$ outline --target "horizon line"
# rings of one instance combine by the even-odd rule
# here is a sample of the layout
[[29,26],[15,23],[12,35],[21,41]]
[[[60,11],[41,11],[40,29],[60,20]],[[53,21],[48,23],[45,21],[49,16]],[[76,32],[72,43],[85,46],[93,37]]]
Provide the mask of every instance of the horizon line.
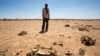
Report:
[[[77,18],[52,18],[49,20],[100,20],[100,18],[94,19],[95,18],[90,19],[92,18],[79,18],[81,19]],[[11,18],[13,19],[7,18],[3,18],[1,19],[0,17],[0,20],[42,20],[42,18]]]
[[[100,18],[49,18],[52,19],[100,19]],[[41,18],[0,18],[1,19],[43,19]]]

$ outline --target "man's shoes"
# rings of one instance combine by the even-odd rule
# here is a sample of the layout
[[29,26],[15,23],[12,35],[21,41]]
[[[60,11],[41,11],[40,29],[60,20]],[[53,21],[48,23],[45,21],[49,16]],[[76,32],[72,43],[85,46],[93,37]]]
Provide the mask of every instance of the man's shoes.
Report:
[[44,34],[42,33],[48,32],[48,30],[44,31],[43,30],[38,33]]
[[43,29],[42,31],[38,32],[40,33],[44,33]]

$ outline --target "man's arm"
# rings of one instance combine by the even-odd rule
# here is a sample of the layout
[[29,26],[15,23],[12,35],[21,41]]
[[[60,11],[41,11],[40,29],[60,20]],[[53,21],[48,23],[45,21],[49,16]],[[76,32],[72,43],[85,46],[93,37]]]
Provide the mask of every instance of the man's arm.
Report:
[[42,10],[42,18],[44,18],[44,7]]
[[50,20],[50,12],[48,8],[48,17]]

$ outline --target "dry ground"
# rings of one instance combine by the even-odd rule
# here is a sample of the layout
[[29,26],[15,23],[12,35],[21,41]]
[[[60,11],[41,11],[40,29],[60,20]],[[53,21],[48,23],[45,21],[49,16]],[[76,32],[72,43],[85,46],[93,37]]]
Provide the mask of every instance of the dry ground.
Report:
[[[17,56],[26,56],[27,51],[28,51],[33,48],[37,45],[39,45],[43,47],[51,47],[57,51],[60,55],[61,56],[65,56],[66,51],[70,50],[75,55],[77,56],[78,53],[80,48],[81,48],[85,49],[86,53],[85,56],[100,56],[100,20],[84,21],[74,20],[76,21],[72,20],[50,20],[49,25],[49,31],[43,34],[38,33],[42,30],[41,29],[42,21],[40,20],[29,20],[31,21],[25,20],[27,21],[0,21],[0,56],[2,56],[4,54],[7,56],[13,56],[15,52],[19,52],[21,53]],[[95,38],[96,40],[96,44],[92,46],[85,46],[85,45],[81,43],[80,39],[82,35],[87,35],[91,37],[91,38]],[[78,27],[85,26],[87,25],[92,25],[91,27],[87,27],[89,31],[80,31],[79,32]],[[26,31],[27,33],[26,35],[22,36],[17,35],[22,31]],[[63,45],[64,46],[57,45],[53,45],[54,42],[58,43],[62,43]],[[69,27],[65,27],[66,23],[67,24],[71,25]]]

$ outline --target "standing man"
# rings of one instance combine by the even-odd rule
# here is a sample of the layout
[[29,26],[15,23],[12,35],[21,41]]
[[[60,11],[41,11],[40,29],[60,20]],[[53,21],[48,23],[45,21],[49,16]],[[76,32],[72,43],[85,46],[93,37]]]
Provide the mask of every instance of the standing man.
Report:
[[42,31],[40,32],[47,32],[48,30],[49,23],[50,15],[49,11],[48,4],[45,4],[45,8],[43,8],[42,12],[43,22],[42,27]]

